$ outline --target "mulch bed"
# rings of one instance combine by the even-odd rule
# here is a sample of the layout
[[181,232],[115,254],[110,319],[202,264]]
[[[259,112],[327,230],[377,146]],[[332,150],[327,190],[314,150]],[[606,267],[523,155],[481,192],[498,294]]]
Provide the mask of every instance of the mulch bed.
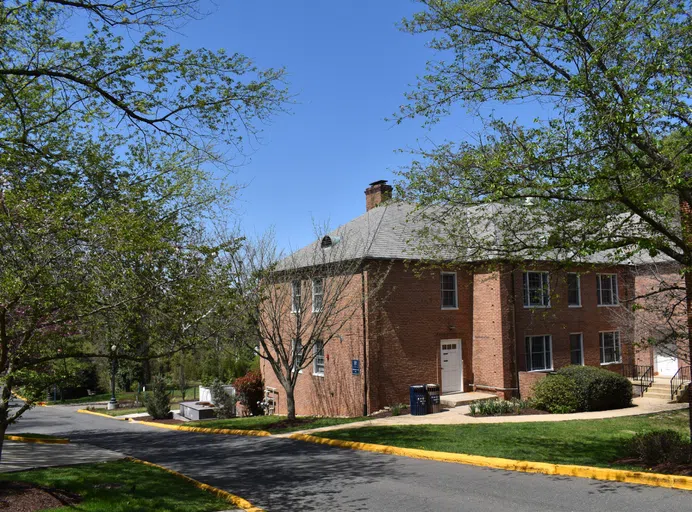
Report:
[[21,482],[6,482],[0,482],[0,510],[10,510],[14,512],[31,512],[43,510],[48,510],[73,505],[81,502],[81,498],[79,495],[58,489]]
[[692,464],[686,464],[664,463],[652,466],[649,466],[643,463],[639,459],[631,458],[616,460],[613,464],[639,467],[643,470],[657,473],[679,475],[688,476],[692,476]]
[[145,416],[141,417],[132,418],[136,421],[143,421],[159,423],[166,424],[183,424],[187,422],[183,422],[185,421],[170,418],[166,419],[154,419],[150,416]]

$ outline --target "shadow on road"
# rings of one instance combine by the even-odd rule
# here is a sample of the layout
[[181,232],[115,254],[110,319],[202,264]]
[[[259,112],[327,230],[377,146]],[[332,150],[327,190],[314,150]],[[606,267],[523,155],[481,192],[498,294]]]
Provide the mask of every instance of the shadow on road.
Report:
[[202,434],[157,430],[142,432],[106,432],[95,430],[71,434],[74,441],[88,443],[166,466],[211,485],[223,488],[271,511],[288,510],[366,510],[365,497],[349,495],[345,502],[341,491],[346,487],[373,483],[383,473],[402,473],[388,457],[373,457],[360,452],[342,450],[285,439],[244,437]]

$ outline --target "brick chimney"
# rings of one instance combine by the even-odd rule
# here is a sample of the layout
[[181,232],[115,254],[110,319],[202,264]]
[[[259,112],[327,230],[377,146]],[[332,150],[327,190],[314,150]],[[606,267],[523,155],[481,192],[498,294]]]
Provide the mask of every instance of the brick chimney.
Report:
[[385,201],[391,199],[393,187],[388,185],[386,180],[380,180],[369,184],[371,185],[365,190],[366,202],[366,212],[378,206]]

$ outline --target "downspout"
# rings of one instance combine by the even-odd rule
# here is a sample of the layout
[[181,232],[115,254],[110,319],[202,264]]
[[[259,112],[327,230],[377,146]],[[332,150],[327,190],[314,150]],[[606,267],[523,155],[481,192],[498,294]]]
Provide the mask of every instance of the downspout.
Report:
[[365,275],[365,270],[361,268],[361,288],[362,298],[361,303],[363,326],[363,366],[362,370],[363,374],[363,416],[368,416],[368,376],[367,353],[367,340],[366,317],[366,298]]
[[512,311],[513,333],[513,354],[515,373],[515,384],[517,392],[517,395],[520,395],[519,369],[517,353],[517,335],[516,302],[516,292],[515,279],[516,265],[512,265],[511,276],[511,297]]

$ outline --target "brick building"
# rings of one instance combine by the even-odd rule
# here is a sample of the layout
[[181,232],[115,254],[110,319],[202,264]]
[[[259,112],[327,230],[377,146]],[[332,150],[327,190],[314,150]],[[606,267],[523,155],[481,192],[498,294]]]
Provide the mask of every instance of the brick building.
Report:
[[[595,263],[566,270],[537,262],[515,265],[480,262],[437,268],[416,265],[423,257],[407,242],[418,228],[409,221],[410,205],[388,201],[392,188],[381,180],[366,189],[366,213],[337,229],[335,239],[356,240],[364,261],[377,262],[388,271],[377,289],[348,320],[337,337],[327,344],[298,378],[295,394],[298,415],[354,416],[374,412],[392,404],[408,402],[409,384],[440,383],[442,394],[484,390],[505,397],[529,395],[532,384],[552,370],[571,364],[585,364],[619,371],[636,360],[629,341],[634,337],[634,321],[618,312],[623,301],[634,296],[634,277],[628,266],[608,266]],[[278,390],[278,413],[287,411],[282,389],[268,364],[263,361],[262,368],[266,386]],[[352,293],[363,294],[375,277],[371,266],[354,280]],[[319,242],[301,250],[315,252]]]

